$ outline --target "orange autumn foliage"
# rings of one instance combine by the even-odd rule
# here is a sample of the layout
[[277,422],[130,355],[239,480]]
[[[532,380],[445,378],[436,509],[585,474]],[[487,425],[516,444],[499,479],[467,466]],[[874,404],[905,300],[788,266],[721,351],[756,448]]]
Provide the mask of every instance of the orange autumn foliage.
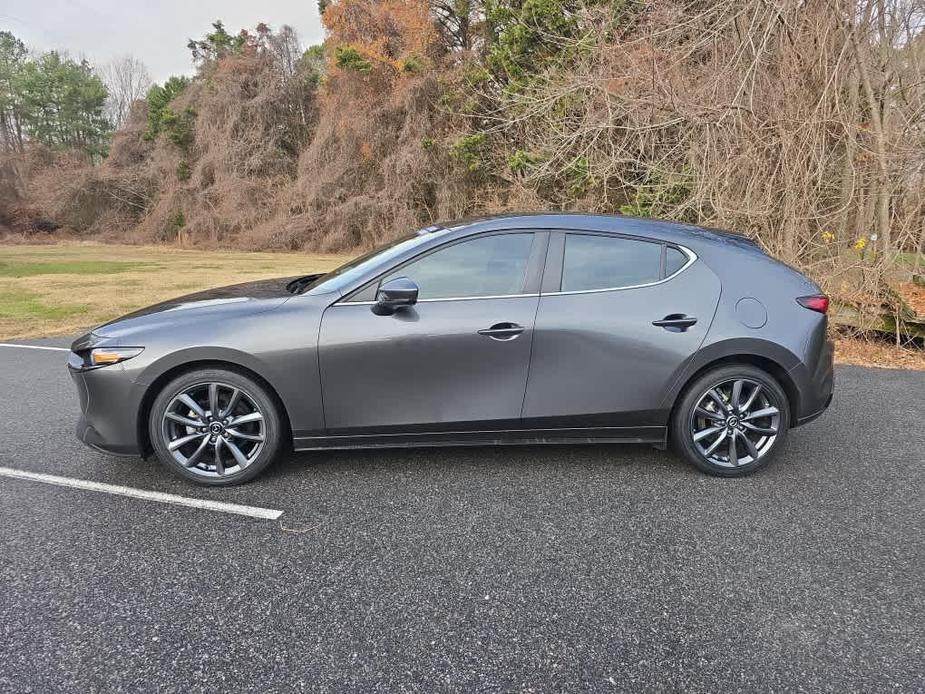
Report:
[[337,0],[328,5],[324,12],[322,19],[329,36],[329,45],[350,45],[375,66],[402,71],[406,60],[431,57],[436,49],[439,37],[429,10],[428,2],[421,0]]

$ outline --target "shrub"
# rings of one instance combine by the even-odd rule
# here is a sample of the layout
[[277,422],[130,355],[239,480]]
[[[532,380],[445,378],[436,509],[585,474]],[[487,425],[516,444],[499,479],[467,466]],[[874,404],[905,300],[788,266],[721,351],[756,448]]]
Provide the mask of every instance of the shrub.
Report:
[[524,174],[530,166],[537,160],[537,157],[524,150],[516,150],[508,159],[508,165],[512,173],[517,174]]
[[402,73],[412,74],[420,72],[424,67],[424,63],[417,55],[411,55],[403,60],[400,65]]
[[485,136],[482,132],[463,136],[452,145],[450,149],[450,156],[463,164],[467,171],[474,172],[482,168],[481,154],[481,150],[485,140]]
[[147,127],[144,134],[144,140],[154,140],[164,128],[164,120],[168,113],[172,114],[169,108],[169,103],[188,86],[190,80],[184,76],[175,76],[168,79],[162,86],[155,84],[149,90],[146,96],[148,107],[148,118]]
[[340,45],[335,48],[335,65],[339,68],[347,70],[351,70],[363,74],[368,74],[372,68],[372,63],[361,55],[357,49],[348,45]]
[[584,157],[577,157],[571,161],[565,170],[566,177],[568,182],[568,192],[575,197],[582,195],[590,187],[593,182],[588,159]]
[[162,119],[162,128],[167,135],[170,141],[185,151],[192,145],[194,137],[194,129],[196,114],[192,108],[186,107],[181,113],[177,114],[169,108],[165,109]]
[[619,207],[620,213],[632,216],[643,217],[661,217],[668,216],[672,211],[676,207],[690,196],[694,176],[689,167],[685,167],[679,172],[673,172],[665,173],[657,171],[653,171],[648,174],[643,184],[636,188],[633,198],[625,204]]
[[182,210],[178,210],[168,218],[168,236],[172,238],[177,236],[181,230],[185,227],[186,223],[185,216]]

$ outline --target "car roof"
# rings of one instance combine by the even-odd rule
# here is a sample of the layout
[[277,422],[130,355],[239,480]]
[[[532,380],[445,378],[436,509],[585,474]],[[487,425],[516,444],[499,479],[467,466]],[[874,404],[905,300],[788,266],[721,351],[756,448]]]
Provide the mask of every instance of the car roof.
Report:
[[608,214],[564,212],[536,212],[465,218],[442,224],[438,227],[449,229],[461,236],[485,231],[507,229],[547,229],[578,230],[624,234],[684,245],[697,244],[701,242],[738,246],[751,251],[761,250],[758,244],[742,234],[673,221]]

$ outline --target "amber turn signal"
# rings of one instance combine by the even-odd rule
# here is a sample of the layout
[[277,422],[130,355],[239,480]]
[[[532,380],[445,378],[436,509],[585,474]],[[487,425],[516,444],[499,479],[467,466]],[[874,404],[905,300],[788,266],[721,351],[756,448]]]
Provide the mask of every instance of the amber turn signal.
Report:
[[90,353],[90,362],[92,366],[101,366],[115,364],[133,358],[142,352],[144,348],[133,347],[131,348],[99,348],[93,349]]

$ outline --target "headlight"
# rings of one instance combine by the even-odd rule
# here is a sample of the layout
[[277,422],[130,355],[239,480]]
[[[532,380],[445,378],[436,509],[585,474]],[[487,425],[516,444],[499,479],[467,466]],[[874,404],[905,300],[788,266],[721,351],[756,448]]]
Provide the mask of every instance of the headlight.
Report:
[[99,347],[91,350],[89,356],[89,362],[91,366],[102,366],[116,364],[135,357],[144,350],[140,347]]

